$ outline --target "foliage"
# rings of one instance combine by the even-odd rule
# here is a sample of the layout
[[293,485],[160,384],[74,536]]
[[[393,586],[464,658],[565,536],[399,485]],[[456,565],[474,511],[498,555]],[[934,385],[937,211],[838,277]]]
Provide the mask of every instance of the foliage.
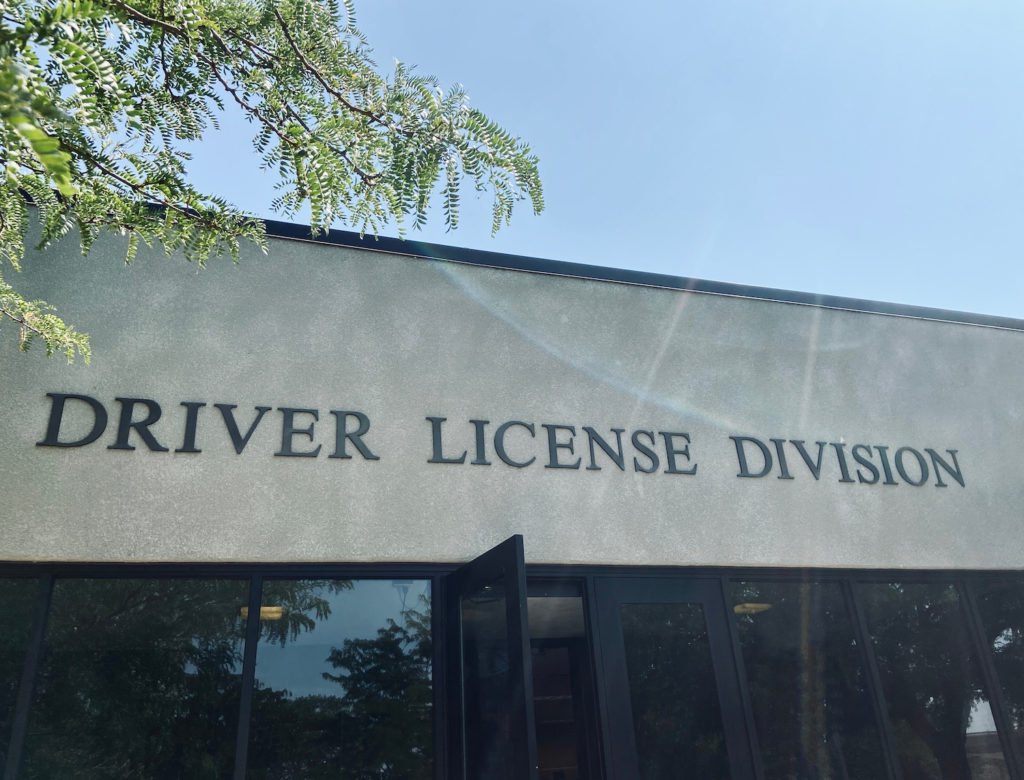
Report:
[[31,778],[223,777],[231,771],[240,692],[240,670],[244,629],[239,607],[247,602],[246,580],[97,579],[93,580],[59,580],[54,586],[52,607],[47,622],[46,645],[39,672],[21,776]]
[[380,778],[432,778],[432,724],[431,649],[429,607],[424,598],[423,611],[403,610],[401,625],[390,618],[373,639],[346,639],[340,648],[334,647],[326,661],[342,674],[323,673],[324,679],[340,684],[345,690],[335,717],[337,732],[343,735],[342,744],[334,749],[333,761],[342,771],[335,775],[353,778],[371,777]]
[[[765,609],[737,614],[736,622],[766,776],[856,780],[885,776],[880,727],[870,701],[865,648],[858,648],[851,609],[838,583],[792,583],[763,581],[732,584],[733,604],[762,604]],[[1006,776],[995,733],[985,732],[989,698],[984,684],[957,587],[948,583],[863,583],[854,585],[865,618],[899,765],[897,771],[904,780]],[[978,601],[987,643],[992,649],[1014,727],[1019,725],[1024,706],[1020,629],[1024,624],[1023,582],[1017,578],[1005,583],[992,583]]]
[[884,755],[861,654],[843,592],[837,582],[730,582],[733,604],[758,604],[768,608],[737,613],[735,620],[766,777],[811,778],[818,780],[873,780],[886,775]]
[[252,737],[248,759],[248,775],[254,778],[326,778],[426,780],[433,777],[431,655],[429,603],[422,601],[419,610],[402,610],[401,623],[389,618],[373,638],[346,638],[340,646],[331,647],[325,662],[339,673],[322,672],[325,682],[339,685],[338,693],[331,694],[329,685],[321,693],[293,696],[290,691],[261,686],[255,691]]
[[711,672],[711,658],[703,615],[699,607],[688,604],[631,604],[621,611],[622,632],[633,712],[637,754],[643,757],[641,771],[645,777],[685,776],[716,780],[729,777],[728,758],[714,678]]
[[1019,737],[1024,735],[1024,582],[1018,577],[1012,577],[1002,581],[989,582],[978,596],[978,606],[985,634],[986,645],[992,649],[994,662],[1002,687],[1003,701],[1008,713],[1012,727]]
[[952,584],[930,583],[886,583],[860,586],[859,590],[872,638],[880,676],[905,780],[920,780],[931,777],[979,777],[978,763],[982,756],[970,743],[973,712],[988,700],[956,588]]
[[[544,207],[536,159],[527,146],[471,105],[461,85],[444,92],[435,81],[397,63],[390,77],[379,74],[347,0],[225,0],[0,0],[0,207],[0,261],[18,269],[30,224],[29,205],[37,206],[43,247],[76,227],[85,253],[101,230],[113,230],[127,236],[127,262],[134,258],[142,240],[201,264],[219,253],[237,257],[240,240],[262,241],[262,227],[217,196],[200,192],[189,183],[184,145],[202,138],[228,106],[243,113],[255,128],[254,144],[266,168],[277,173],[279,194],[271,206],[288,217],[308,206],[314,232],[340,221],[361,231],[376,232],[393,220],[402,234],[407,222],[423,226],[432,196],[439,189],[443,217],[449,229],[458,226],[461,182],[492,194],[492,231],[509,222],[516,200],[530,199],[535,214]],[[0,316],[17,322],[23,350],[38,336],[49,352],[89,355],[87,338],[63,323],[43,302],[26,301],[0,277]]]
[[[249,582],[244,579],[149,579],[58,579],[47,620],[45,647],[35,688],[21,776],[31,778],[212,778],[229,776],[234,766]],[[304,664],[309,657],[301,652],[318,629],[334,620],[334,634],[346,635],[352,628],[338,595],[354,588],[350,580],[269,580],[264,584],[263,605],[281,608],[281,619],[261,619],[247,776],[286,778],[347,777],[420,779],[432,778],[431,604],[423,596],[415,609],[402,609],[397,620],[383,617],[374,637],[348,638],[325,651],[322,691],[298,696],[260,684],[262,647],[287,647],[286,664]],[[10,720],[36,595],[36,581],[0,583],[0,592],[12,607],[0,635],[0,737],[9,738]],[[346,603],[367,598],[357,592]]]

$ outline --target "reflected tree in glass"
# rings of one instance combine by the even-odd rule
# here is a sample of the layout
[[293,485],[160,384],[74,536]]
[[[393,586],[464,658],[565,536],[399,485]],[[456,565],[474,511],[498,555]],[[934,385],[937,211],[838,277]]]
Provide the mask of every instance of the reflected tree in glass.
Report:
[[13,714],[30,634],[35,604],[39,593],[39,581],[35,579],[0,579],[0,601],[3,605],[0,621],[0,768],[6,763],[8,744],[10,738]]
[[1010,723],[1020,753],[1024,756],[1024,577],[1013,577],[997,580],[990,580],[975,586],[976,601],[982,620],[986,644],[991,650]]
[[[272,581],[264,583],[264,609],[281,607],[282,620],[291,614],[291,623],[283,629],[278,619],[262,620],[258,653],[247,774],[253,778],[424,779],[432,777],[432,662],[429,583],[396,581]],[[299,587],[305,600],[286,603],[287,595]],[[406,608],[402,587],[418,591]]]
[[732,610],[741,646],[765,772],[767,780],[879,780],[887,776],[883,750],[867,685],[865,669],[841,586],[834,583],[785,582],[735,582],[730,584]]
[[390,618],[373,639],[347,639],[341,648],[333,649],[327,662],[337,670],[337,674],[324,674],[325,679],[342,686],[344,691],[338,716],[338,728],[344,739],[338,747],[339,765],[351,777],[371,777],[390,778],[425,778],[432,777],[432,731],[431,640],[429,605],[424,601],[420,610],[409,609],[402,612],[401,624]]
[[683,777],[724,780],[730,776],[721,712],[703,609],[699,604],[655,604],[623,604],[620,612],[640,775],[643,780],[668,780]]
[[1001,780],[1009,776],[993,722],[988,700],[956,590],[952,584],[914,583],[858,584],[874,648],[903,773],[904,780]]
[[248,582],[235,580],[110,579],[68,580],[56,580],[44,642],[44,650],[26,736],[22,778],[220,778],[231,772],[237,723],[243,623],[239,608],[246,603]]

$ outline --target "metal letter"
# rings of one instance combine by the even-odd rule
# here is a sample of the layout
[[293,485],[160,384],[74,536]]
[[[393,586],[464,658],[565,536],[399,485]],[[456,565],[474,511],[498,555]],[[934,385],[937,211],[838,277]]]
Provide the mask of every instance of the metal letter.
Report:
[[[84,446],[97,440],[103,433],[107,424],[108,417],[104,406],[98,401],[90,396],[59,393],[46,393],[52,400],[51,410],[45,437],[42,441],[36,443],[36,446],[65,447],[73,447]],[[89,433],[79,440],[69,442],[61,441],[59,437],[65,403],[67,399],[79,400],[89,405],[92,409],[94,418],[92,427]]]

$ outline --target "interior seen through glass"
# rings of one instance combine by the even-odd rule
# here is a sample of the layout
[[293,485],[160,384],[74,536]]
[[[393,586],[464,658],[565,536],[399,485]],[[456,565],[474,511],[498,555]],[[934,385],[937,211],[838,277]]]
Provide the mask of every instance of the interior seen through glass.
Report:
[[511,720],[514,716],[508,705],[513,687],[522,683],[514,679],[509,666],[509,642],[507,622],[507,604],[504,581],[498,580],[485,585],[461,597],[463,698],[464,716],[464,767],[467,780],[515,780],[515,766],[512,741],[513,725]]
[[532,656],[534,708],[537,740],[539,780],[584,780],[593,777],[588,750],[588,730],[591,722],[588,716],[588,651],[582,598],[578,596],[553,595],[528,597],[529,632]]

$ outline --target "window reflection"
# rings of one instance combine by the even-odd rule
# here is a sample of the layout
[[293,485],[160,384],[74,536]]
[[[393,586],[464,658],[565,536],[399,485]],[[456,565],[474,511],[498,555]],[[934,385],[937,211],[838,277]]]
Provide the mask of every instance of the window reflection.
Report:
[[292,580],[264,582],[247,774],[254,778],[400,778],[412,780],[432,778],[432,721],[430,589],[429,581],[395,580]]
[[730,776],[721,712],[703,609],[699,604],[623,604],[620,611],[640,776],[644,780],[674,780],[681,777],[724,780]]
[[1016,578],[987,582],[977,587],[977,606],[982,618],[985,641],[991,650],[1014,738],[1024,756],[1024,578]]
[[231,773],[237,720],[243,625],[239,610],[247,599],[248,581],[214,580],[59,580],[55,583],[44,642],[45,647],[29,723],[22,778],[219,778]]
[[733,615],[736,622],[767,780],[875,780],[886,777],[883,751],[868,690],[862,656],[855,640],[853,626],[840,586],[833,583],[761,582],[733,582],[730,588]]
[[[56,579],[24,748],[23,778],[221,778],[233,771],[248,580],[148,579]],[[271,580],[264,582],[248,768],[253,778],[429,778],[433,775],[430,582],[410,580]],[[768,780],[874,780],[887,775],[853,620],[839,583],[736,581],[727,585]],[[920,583],[854,584],[865,614],[903,780],[1003,780],[1009,774],[957,589],[952,584]],[[619,609],[642,778],[727,778],[728,765],[705,617],[698,604],[624,604]],[[538,736],[544,777],[586,777],[584,701],[574,665],[586,652],[580,596],[529,598]],[[462,599],[467,765],[480,778],[513,776],[507,721],[508,666],[505,591],[497,581]],[[973,593],[1013,732],[1024,753],[1024,576],[980,579]],[[5,606],[0,641],[0,750],[5,749],[40,583],[35,578],[0,579],[0,596]]]
[[1009,775],[995,731],[988,698],[972,648],[956,589],[951,584],[920,584],[892,583],[858,585],[878,663],[880,675],[905,780],[1001,780]]
[[3,607],[0,619],[0,767],[5,763],[12,722],[13,713],[31,629],[34,607],[39,589],[39,581],[34,579],[0,579],[0,603]]
[[506,594],[503,581],[495,581],[462,596],[460,603],[462,634],[463,696],[465,740],[465,775],[473,780],[514,780],[516,769],[514,751],[516,747],[512,742],[514,713],[509,710],[510,692],[516,684],[510,669]]

